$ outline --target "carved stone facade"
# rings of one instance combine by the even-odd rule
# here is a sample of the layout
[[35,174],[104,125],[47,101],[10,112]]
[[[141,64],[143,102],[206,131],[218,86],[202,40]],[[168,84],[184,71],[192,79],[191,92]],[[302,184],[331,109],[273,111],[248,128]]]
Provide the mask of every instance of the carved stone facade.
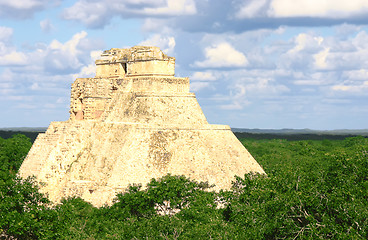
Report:
[[96,78],[79,78],[72,84],[70,112],[70,120],[63,122],[52,122],[46,132],[38,136],[20,169],[19,174],[23,177],[34,175],[42,184],[41,190],[49,195],[50,200],[57,202],[67,196],[79,196],[96,206],[111,204],[116,193],[125,190],[129,184],[138,183],[146,184],[150,179],[160,177],[169,173],[176,175],[185,175],[190,178],[216,185],[215,190],[230,188],[235,175],[241,176],[250,171],[264,173],[263,170],[226,125],[212,125],[208,123],[193,93],[189,93],[189,79],[174,77],[175,58],[166,56],[159,48],[138,46],[127,49],[112,49],[104,52],[101,59],[96,61]]

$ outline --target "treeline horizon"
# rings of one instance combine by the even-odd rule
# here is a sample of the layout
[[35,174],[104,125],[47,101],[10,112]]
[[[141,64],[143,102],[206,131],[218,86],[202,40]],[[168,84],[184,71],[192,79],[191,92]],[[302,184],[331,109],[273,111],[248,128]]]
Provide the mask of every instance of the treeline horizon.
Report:
[[[234,128],[233,132],[235,136],[239,139],[247,138],[252,139],[259,140],[266,139],[270,140],[275,139],[285,139],[290,141],[309,140],[344,140],[345,138],[352,137],[362,136],[367,138],[368,136],[365,136],[365,134],[331,134],[309,133],[268,133],[256,132],[258,133],[250,132],[240,132],[235,130]],[[19,134],[24,135],[30,139],[32,143],[34,142],[37,137],[39,133],[43,133],[46,131],[22,131],[4,130],[0,130],[0,137],[4,139],[10,138],[14,135]]]
[[241,139],[252,139],[259,140],[266,139],[270,140],[275,139],[284,139],[290,141],[312,140],[343,140],[347,138],[361,136],[367,138],[367,136],[363,136],[358,134],[354,135],[354,134],[317,134],[310,133],[310,134],[305,133],[298,134],[294,133],[290,134],[286,133],[259,133],[239,132],[233,132],[236,137],[240,140]]

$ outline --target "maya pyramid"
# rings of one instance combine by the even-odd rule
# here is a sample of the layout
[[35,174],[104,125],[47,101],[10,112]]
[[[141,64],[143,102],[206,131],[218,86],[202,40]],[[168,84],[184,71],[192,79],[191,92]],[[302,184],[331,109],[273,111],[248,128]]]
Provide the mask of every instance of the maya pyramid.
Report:
[[206,181],[217,186],[213,190],[229,189],[235,175],[241,176],[249,172],[265,173],[261,167],[238,140],[227,125],[213,125],[208,123],[193,93],[189,93],[189,78],[174,77],[175,71],[175,58],[169,57],[156,47],[135,46],[127,49],[114,48],[103,52],[100,60],[96,60],[96,76],[92,78],[78,78],[72,85],[71,92],[70,119],[63,122],[52,122],[45,133],[39,134],[19,171],[20,176],[25,177],[34,175],[41,184],[41,191],[48,194],[50,201],[57,202],[68,196],[78,196],[98,207],[106,204],[110,204],[117,193],[125,190],[130,184],[137,183],[147,184],[152,178],[158,178],[170,173],[174,175],[183,175],[198,181]]

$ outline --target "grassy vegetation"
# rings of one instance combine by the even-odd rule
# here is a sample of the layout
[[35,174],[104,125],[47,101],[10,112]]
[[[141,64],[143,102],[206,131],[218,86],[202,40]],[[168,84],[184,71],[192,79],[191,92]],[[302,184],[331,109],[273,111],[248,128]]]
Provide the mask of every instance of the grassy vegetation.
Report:
[[[268,140],[240,139],[244,145],[264,168],[268,176],[249,174],[237,177],[232,190],[218,193],[206,191],[212,189],[205,183],[199,183],[180,176],[165,176],[161,179],[153,180],[144,191],[139,185],[131,186],[129,190],[117,196],[115,204],[98,209],[78,198],[67,199],[57,206],[50,207],[46,198],[38,192],[31,179],[25,180],[17,179],[15,173],[31,144],[30,140],[20,135],[5,140],[0,138],[0,216],[0,234],[16,237],[20,239],[368,239],[368,139],[361,137],[348,138],[344,140],[314,140],[292,141],[278,139]],[[161,208],[175,214],[161,215],[156,212]],[[223,204],[222,208],[218,207],[219,203]],[[169,201],[171,209],[167,208]]]

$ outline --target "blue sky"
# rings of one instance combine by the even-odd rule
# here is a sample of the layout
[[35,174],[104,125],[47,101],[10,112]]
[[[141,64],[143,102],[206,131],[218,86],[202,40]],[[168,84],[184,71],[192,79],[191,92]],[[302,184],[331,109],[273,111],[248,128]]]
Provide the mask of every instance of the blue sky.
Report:
[[93,77],[95,60],[103,50],[117,47],[122,48],[137,45],[156,45],[170,56],[176,57],[176,76],[189,76],[191,81],[191,91],[195,93],[208,121],[214,124],[226,124],[232,127],[253,128],[304,128],[328,130],[333,129],[359,129],[368,128],[368,1],[364,0],[202,0],[107,0],[103,1],[89,0],[68,1],[30,0],[0,0],[0,127],[47,127],[51,121],[66,121],[69,115],[70,85],[78,77]]

